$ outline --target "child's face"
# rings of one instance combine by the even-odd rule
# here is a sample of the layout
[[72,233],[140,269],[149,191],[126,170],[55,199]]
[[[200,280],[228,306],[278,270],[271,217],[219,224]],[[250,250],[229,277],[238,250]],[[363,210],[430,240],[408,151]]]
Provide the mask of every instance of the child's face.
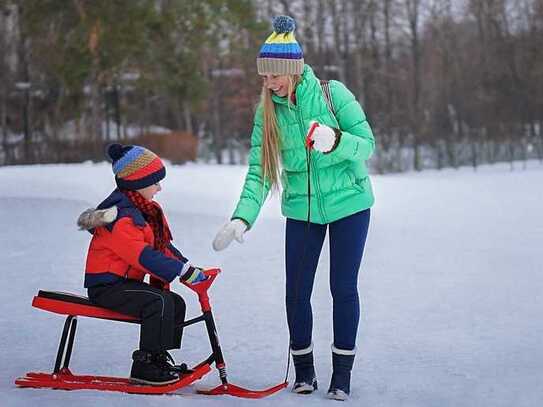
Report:
[[268,74],[266,75],[262,75],[263,81],[264,86],[268,89],[275,93],[278,97],[283,97],[287,96],[288,92],[289,80],[289,75],[274,75]]
[[162,190],[160,183],[156,183],[147,187],[137,190],[145,199],[151,201],[155,195],[157,193]]

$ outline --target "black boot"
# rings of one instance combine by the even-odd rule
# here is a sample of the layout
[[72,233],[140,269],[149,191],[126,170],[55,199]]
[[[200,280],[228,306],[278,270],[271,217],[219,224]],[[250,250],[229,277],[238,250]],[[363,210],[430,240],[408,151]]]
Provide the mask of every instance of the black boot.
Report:
[[318,389],[314,366],[314,362],[312,348],[312,344],[309,348],[298,350],[291,350],[296,376],[295,382],[292,389],[293,392],[301,394],[309,394]]
[[178,374],[162,367],[157,364],[155,360],[156,356],[149,352],[139,350],[135,350],[132,356],[133,362],[130,377],[130,381],[133,383],[151,385],[164,385],[176,382],[179,378]]
[[347,400],[350,393],[350,386],[351,372],[355,357],[355,350],[344,350],[338,349],[332,346],[332,359],[333,371],[330,386],[327,394],[328,398],[338,400]]
[[180,375],[184,375],[188,374],[193,373],[193,370],[189,369],[185,363],[175,364],[175,361],[171,355],[167,351],[163,351],[158,353],[154,355],[156,364],[164,369],[169,370]]

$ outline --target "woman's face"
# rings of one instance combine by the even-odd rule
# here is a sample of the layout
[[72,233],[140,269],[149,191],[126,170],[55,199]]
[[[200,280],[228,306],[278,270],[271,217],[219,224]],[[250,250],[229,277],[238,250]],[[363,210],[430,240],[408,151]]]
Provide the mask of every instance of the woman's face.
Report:
[[154,198],[155,194],[162,190],[160,183],[156,183],[147,187],[137,190],[145,199],[150,201]]
[[288,93],[289,81],[289,75],[276,75],[268,74],[266,75],[262,75],[263,79],[263,83],[265,87],[273,92],[280,97],[286,97]]

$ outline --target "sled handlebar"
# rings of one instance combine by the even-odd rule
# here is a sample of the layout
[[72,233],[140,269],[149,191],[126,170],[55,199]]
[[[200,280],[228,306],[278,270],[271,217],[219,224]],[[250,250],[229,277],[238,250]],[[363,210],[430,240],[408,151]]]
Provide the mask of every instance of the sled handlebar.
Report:
[[211,309],[209,298],[207,292],[209,288],[213,283],[215,279],[222,270],[218,268],[210,268],[202,271],[207,278],[207,279],[198,283],[192,284],[186,282],[182,282],[183,284],[198,295],[198,299],[200,303],[203,312],[210,311]]

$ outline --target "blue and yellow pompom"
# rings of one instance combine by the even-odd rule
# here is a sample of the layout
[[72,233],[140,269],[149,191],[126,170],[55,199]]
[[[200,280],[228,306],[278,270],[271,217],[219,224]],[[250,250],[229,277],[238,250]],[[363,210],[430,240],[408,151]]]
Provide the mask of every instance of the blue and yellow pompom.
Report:
[[274,30],[277,34],[288,33],[295,31],[296,25],[295,20],[289,16],[282,15],[274,17],[272,21],[272,25]]

